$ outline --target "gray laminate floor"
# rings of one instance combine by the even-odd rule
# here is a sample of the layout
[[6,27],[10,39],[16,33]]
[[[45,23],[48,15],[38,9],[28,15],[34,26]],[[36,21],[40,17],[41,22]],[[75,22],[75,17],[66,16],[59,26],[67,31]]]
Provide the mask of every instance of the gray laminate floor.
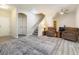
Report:
[[78,55],[79,53],[79,43],[75,42],[68,41],[60,38],[52,37],[48,37],[44,36],[42,37],[32,36],[34,35],[30,36],[20,37],[17,39],[11,39],[4,42],[1,42],[0,45],[0,55]]

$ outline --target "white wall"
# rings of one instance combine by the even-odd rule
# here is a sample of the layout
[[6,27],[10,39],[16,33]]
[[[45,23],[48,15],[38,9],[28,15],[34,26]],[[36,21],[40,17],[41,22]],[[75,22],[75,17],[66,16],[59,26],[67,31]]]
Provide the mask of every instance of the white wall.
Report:
[[60,17],[59,20],[59,27],[63,27],[65,25],[67,27],[76,27],[76,12],[72,12],[72,13],[67,14]]
[[0,36],[9,36],[10,34],[10,19],[11,21],[10,16],[10,12],[9,11],[0,9]]

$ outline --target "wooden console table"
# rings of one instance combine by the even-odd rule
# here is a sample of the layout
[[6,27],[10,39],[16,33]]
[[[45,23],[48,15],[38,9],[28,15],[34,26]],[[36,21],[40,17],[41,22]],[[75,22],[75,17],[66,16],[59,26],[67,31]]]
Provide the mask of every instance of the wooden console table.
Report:
[[54,37],[58,37],[61,38],[62,37],[62,33],[60,32],[59,32],[49,33],[51,32],[47,33],[47,31],[43,31],[43,35],[46,36]]

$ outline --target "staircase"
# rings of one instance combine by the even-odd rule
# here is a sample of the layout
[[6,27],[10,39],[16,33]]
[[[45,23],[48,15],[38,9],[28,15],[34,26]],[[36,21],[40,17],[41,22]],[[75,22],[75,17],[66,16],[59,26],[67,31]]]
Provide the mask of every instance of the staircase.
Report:
[[32,26],[30,31],[29,32],[30,35],[38,35],[38,27],[41,22],[45,16],[45,15],[41,13],[39,14],[35,14],[35,16],[38,21],[33,25]]
[[33,35],[36,35],[37,37],[38,33],[38,26],[33,33]]

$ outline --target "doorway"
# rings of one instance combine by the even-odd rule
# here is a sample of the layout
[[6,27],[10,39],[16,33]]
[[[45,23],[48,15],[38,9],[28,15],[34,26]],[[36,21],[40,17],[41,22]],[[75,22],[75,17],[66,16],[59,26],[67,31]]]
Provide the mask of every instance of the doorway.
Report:
[[27,32],[27,16],[23,13],[18,13],[18,36],[26,36]]

